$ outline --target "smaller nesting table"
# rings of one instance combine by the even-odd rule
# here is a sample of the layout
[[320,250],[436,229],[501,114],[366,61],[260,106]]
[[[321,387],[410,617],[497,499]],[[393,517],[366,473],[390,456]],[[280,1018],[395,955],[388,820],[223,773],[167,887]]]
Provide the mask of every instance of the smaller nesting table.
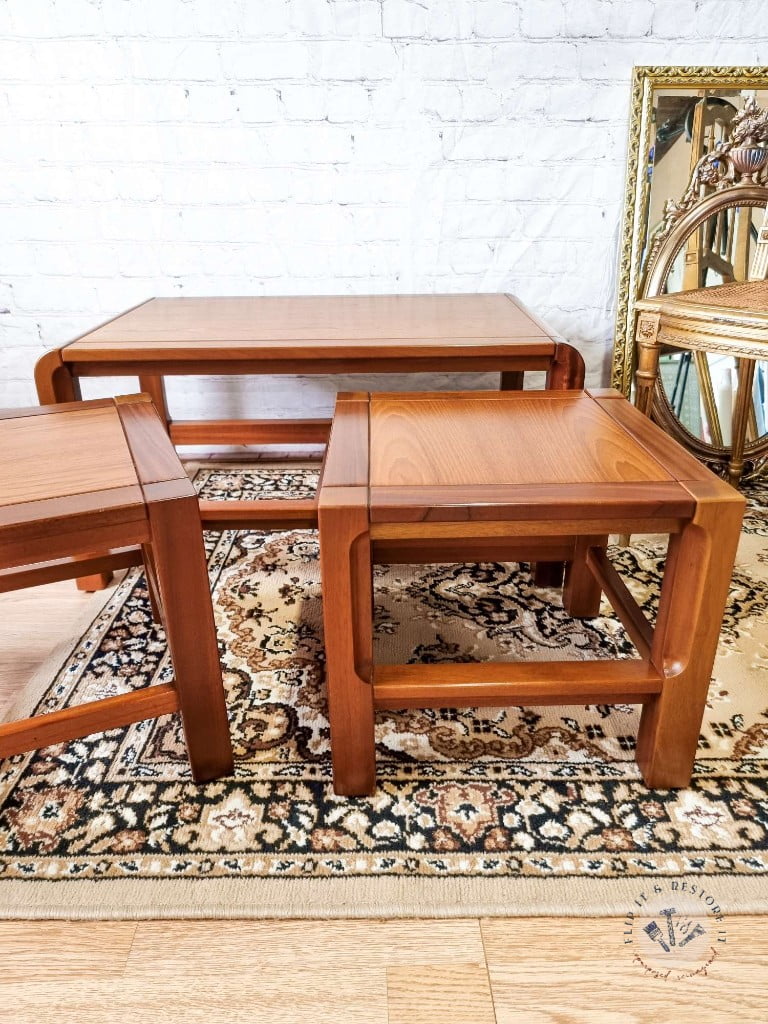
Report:
[[175,674],[175,680],[0,726],[0,758],[180,710],[193,774],[199,782],[232,772],[233,761],[197,497],[149,398],[143,395],[46,407],[0,411],[0,593],[144,563],[155,619],[164,625]]
[[[335,791],[344,794],[369,794],[375,787],[374,713],[379,708],[569,704],[625,702],[643,704],[636,756],[647,785],[678,788],[689,782],[745,504],[742,496],[714,475],[614,391],[498,392],[339,394],[318,501],[330,724]],[[483,561],[565,561],[564,607],[574,616],[595,616],[605,592],[638,650],[638,659],[572,662],[374,665],[372,637],[372,564]],[[608,534],[667,533],[670,538],[658,615],[654,629],[609,561],[604,549]]]

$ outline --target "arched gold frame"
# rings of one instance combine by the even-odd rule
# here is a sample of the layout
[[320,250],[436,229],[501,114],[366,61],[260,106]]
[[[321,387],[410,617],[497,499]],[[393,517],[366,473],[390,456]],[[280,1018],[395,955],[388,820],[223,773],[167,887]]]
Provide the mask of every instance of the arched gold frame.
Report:
[[[768,67],[649,67],[635,67],[633,73],[625,199],[619,254],[617,312],[611,378],[611,384],[626,395],[630,394],[636,362],[634,335],[634,301],[639,295],[642,253],[647,234],[647,223],[643,220],[649,184],[645,172],[645,162],[640,155],[648,153],[652,134],[653,97],[655,89],[714,89],[719,88],[752,89],[768,89]],[[680,196],[669,196],[675,201]]]
[[[679,219],[666,238],[641,286],[643,295],[653,297],[660,294],[671,268],[690,235],[716,211],[735,206],[765,208],[768,201],[768,186],[744,182],[724,192],[715,192],[696,204]],[[729,447],[703,441],[689,431],[673,411],[666,392],[657,378],[653,396],[652,417],[668,433],[715,471],[726,471],[732,453]],[[741,479],[750,479],[753,475],[762,474],[768,455],[768,433],[745,443],[744,456],[746,468]],[[710,350],[714,351],[718,347],[714,340]]]
[[738,206],[765,208],[768,197],[768,187],[759,184],[746,183],[737,185],[725,192],[716,192],[703,199],[679,219],[665,239],[663,245],[664,259],[660,258],[661,250],[649,269],[647,280],[641,286],[643,296],[653,297],[660,294],[669,273],[682,247],[693,232],[715,212],[721,209]]

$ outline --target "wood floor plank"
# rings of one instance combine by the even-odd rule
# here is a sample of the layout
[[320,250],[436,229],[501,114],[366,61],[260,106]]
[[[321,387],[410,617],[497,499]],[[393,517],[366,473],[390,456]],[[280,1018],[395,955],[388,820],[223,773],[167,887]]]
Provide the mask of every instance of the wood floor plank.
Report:
[[59,979],[72,979],[107,976],[119,976],[123,974],[137,926],[134,922],[16,921],[0,921],[0,1001],[4,985],[28,982],[35,985]]
[[768,916],[733,916],[727,919],[727,942],[706,974],[684,979],[649,977],[633,959],[633,951],[622,944],[622,920],[614,918],[559,918],[485,919],[482,925],[497,1024],[657,1024],[661,1021],[694,1021],[698,1024],[764,1024],[768,1017]]
[[662,1022],[691,1022],[697,1024],[763,1024],[767,1020],[765,999],[743,989],[755,965],[733,971],[728,979],[698,978],[669,984],[662,980],[641,978],[630,966],[604,970],[602,977],[588,976],[576,965],[558,968],[546,986],[540,970],[528,976],[513,968],[489,968],[497,1024],[658,1024]]
[[387,975],[389,1024],[495,1024],[494,1010],[486,967],[482,965],[455,964],[449,965],[420,964],[408,966],[388,968]]
[[384,969],[307,970],[292,964],[274,970],[252,967],[244,957],[239,976],[224,984],[220,975],[213,973],[174,973],[159,969],[152,979],[77,979],[47,983],[0,984],[0,1023],[5,1024],[176,1024],[293,1024],[306,1020],[316,1024],[387,1024],[386,977]]
[[74,644],[80,633],[77,624],[93,610],[94,617],[103,598],[99,593],[89,594],[78,591],[74,581],[64,581],[44,586],[6,593],[0,595],[0,701],[0,719],[26,684],[51,655],[57,645],[71,639]]
[[441,964],[445,963],[484,964],[485,960],[478,919],[455,920],[245,921],[146,921],[139,924],[126,970],[127,976],[152,975],[160,964],[166,971],[240,973],[244,960],[266,969],[296,962],[307,968],[369,967],[419,963]]
[[481,919],[480,925],[485,953],[489,966],[515,965],[533,956],[537,962],[550,964],[554,970],[558,965],[576,960],[588,969],[591,963],[602,964],[610,955],[623,956],[626,950],[621,946],[622,922],[618,918],[497,917]]

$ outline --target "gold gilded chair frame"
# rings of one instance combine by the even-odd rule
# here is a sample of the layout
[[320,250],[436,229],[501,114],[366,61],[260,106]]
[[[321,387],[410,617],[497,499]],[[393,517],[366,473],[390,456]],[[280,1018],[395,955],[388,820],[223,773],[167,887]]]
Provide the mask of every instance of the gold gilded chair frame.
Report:
[[[633,74],[630,111],[627,168],[624,195],[624,212],[621,230],[618,269],[617,308],[611,376],[611,385],[629,397],[636,367],[636,352],[634,336],[634,302],[639,297],[652,294],[649,281],[643,281],[643,254],[646,247],[648,230],[647,217],[650,183],[646,172],[647,158],[654,135],[654,95],[658,89],[684,91],[694,94],[716,93],[720,90],[768,90],[768,67],[756,66],[735,67],[667,66],[635,67]],[[768,257],[768,228],[763,228],[766,235],[766,252],[763,257]],[[677,200],[680,196],[667,196],[671,200]]]
[[[697,238],[699,230],[715,214],[736,207],[742,209],[765,208],[768,203],[768,186],[744,182],[723,191],[710,194],[694,204],[674,225],[662,244],[651,256],[652,261],[643,289],[644,296],[660,295],[675,259],[690,240]],[[730,449],[724,443],[706,351],[702,349],[691,351],[698,374],[701,397],[712,435],[711,443],[703,441],[687,430],[675,413],[666,391],[658,378],[653,393],[652,417],[669,433],[713,468],[728,463]],[[749,438],[744,452],[747,463],[762,468],[768,451],[768,436],[758,437],[754,406],[750,399],[747,411]],[[751,268],[750,278],[765,277],[764,255],[768,250],[768,227],[761,229],[764,236]],[[743,373],[742,361],[734,350],[739,375]],[[747,401],[748,396],[743,392],[742,398]]]

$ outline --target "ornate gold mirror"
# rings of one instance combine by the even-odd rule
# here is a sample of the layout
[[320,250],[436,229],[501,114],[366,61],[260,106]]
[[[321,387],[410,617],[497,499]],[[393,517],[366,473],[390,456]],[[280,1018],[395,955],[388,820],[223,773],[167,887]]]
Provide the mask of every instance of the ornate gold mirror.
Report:
[[[634,71],[624,222],[620,253],[618,308],[611,384],[629,396],[635,368],[634,309],[635,299],[766,277],[768,270],[768,68],[635,68]],[[670,349],[661,358],[653,417],[699,455],[710,445],[717,449],[729,444],[730,414],[737,372],[736,359],[726,353],[694,353]],[[768,363],[762,362],[755,373],[755,402],[750,414],[749,437],[751,446],[768,446]]]

